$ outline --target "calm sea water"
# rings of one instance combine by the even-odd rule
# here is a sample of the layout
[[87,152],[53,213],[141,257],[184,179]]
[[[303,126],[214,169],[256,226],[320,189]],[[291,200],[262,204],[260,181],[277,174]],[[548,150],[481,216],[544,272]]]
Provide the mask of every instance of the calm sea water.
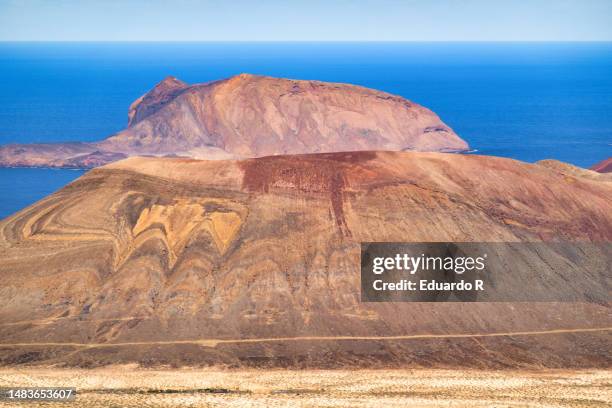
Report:
[[[78,140],[91,141],[103,138],[126,127],[128,104],[169,74],[191,83],[213,80],[244,72],[283,77],[354,83],[401,95],[432,109],[479,153],[509,157],[531,162],[546,158],[554,158],[586,167],[612,155],[612,43],[259,43],[0,43],[0,144]],[[6,216],[28,205],[79,176],[82,172],[39,169],[2,169],[0,173],[0,217]]]

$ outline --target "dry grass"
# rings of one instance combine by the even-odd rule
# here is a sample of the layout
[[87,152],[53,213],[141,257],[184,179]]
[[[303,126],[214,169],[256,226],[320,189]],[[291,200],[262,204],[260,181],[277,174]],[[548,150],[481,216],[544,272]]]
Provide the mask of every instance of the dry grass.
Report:
[[[39,406],[118,407],[297,407],[432,407],[436,406],[471,407],[494,407],[609,406],[612,402],[612,371],[490,371],[446,370],[263,370],[185,369],[149,370],[127,365],[92,370],[40,368],[12,368],[0,369],[0,386],[66,386],[77,387],[78,393],[77,401],[71,404],[59,403],[46,403]],[[29,402],[26,406],[37,406]]]

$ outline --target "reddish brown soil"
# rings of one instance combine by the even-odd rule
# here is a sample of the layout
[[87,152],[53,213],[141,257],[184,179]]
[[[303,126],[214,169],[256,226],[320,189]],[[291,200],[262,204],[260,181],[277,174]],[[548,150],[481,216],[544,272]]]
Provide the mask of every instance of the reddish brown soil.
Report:
[[243,189],[253,192],[269,193],[274,186],[285,187],[290,186],[300,192],[307,193],[323,193],[329,195],[336,223],[339,229],[346,235],[350,235],[344,214],[344,201],[345,189],[348,185],[347,173],[351,172],[355,173],[355,165],[366,162],[375,158],[377,153],[365,151],[361,152],[344,152],[315,155],[272,156],[251,160],[246,160],[239,163],[244,172],[243,183]]

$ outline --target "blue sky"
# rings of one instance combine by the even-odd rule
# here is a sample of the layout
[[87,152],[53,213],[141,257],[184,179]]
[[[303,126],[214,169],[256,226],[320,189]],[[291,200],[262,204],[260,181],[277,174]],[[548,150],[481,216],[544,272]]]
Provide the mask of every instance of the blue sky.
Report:
[[612,0],[380,0],[376,1],[320,0],[297,1],[265,0],[254,1],[158,0],[0,0],[0,41],[365,41],[612,41]]

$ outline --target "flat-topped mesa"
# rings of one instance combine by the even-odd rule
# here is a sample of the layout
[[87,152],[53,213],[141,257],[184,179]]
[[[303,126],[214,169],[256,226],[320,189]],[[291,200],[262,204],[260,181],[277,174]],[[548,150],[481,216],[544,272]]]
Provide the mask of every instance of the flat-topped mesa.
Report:
[[[468,145],[432,111],[398,96],[354,85],[313,81],[284,79],[245,74],[241,74],[227,79],[200,84],[189,85],[173,77],[167,77],[130,106],[126,129],[100,142],[80,144],[78,151],[61,148],[62,144],[18,145],[0,147],[0,166],[51,166],[62,167],[64,163],[74,163],[74,154],[82,155],[96,152],[96,157],[113,161],[117,152],[124,156],[141,155],[176,155],[204,159],[258,157],[270,155],[369,150],[456,152],[468,150]],[[97,160],[84,163],[103,164]]]

